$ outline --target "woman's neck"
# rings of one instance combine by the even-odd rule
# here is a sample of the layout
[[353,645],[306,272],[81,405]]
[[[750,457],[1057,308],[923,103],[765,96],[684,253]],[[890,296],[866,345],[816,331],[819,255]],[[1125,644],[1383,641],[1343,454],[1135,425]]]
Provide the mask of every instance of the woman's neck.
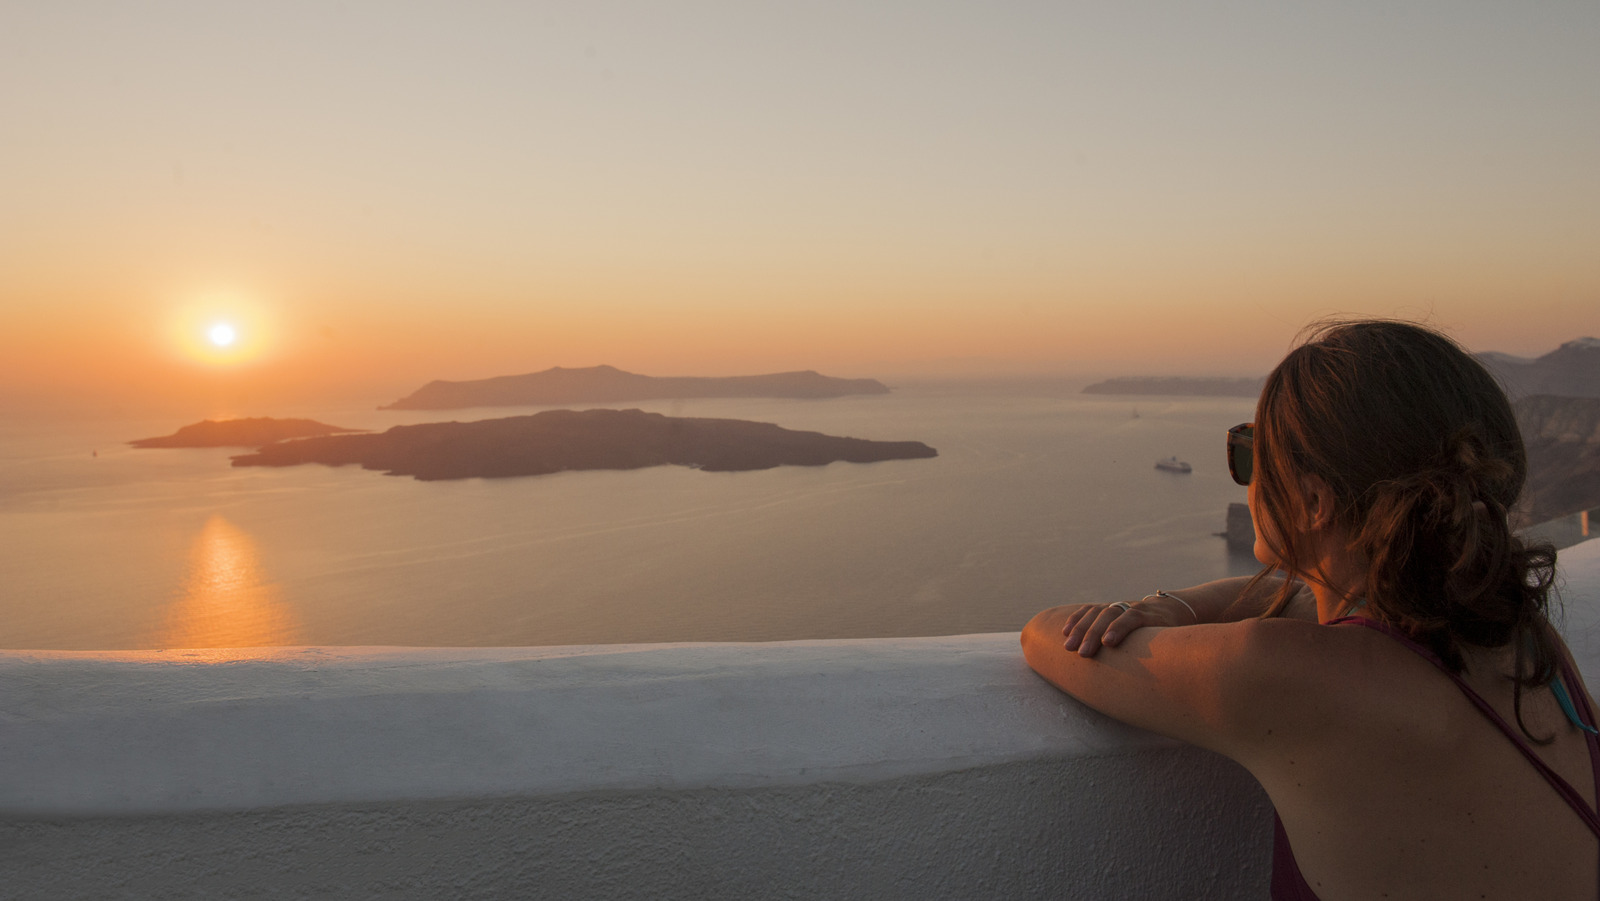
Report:
[[1347,549],[1343,540],[1323,540],[1314,570],[1305,579],[1317,601],[1318,621],[1325,623],[1342,616],[1351,615],[1357,608],[1366,605],[1364,599],[1367,571],[1366,561]]
[[1361,615],[1367,601],[1352,592],[1338,590],[1312,582],[1311,587],[1317,600],[1318,622],[1326,623],[1344,616]]
[[1343,616],[1348,616],[1366,605],[1366,568],[1352,560],[1324,557],[1318,564],[1317,571],[1306,576],[1306,583],[1317,600],[1317,623],[1328,623]]

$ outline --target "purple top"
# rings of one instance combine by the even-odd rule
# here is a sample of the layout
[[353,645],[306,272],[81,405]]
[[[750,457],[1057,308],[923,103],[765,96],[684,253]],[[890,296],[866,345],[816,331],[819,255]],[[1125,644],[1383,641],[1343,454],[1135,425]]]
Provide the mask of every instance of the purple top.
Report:
[[[1331,621],[1328,625],[1355,624],[1383,632],[1433,664],[1453,680],[1467,698],[1512,741],[1535,768],[1585,822],[1596,836],[1600,838],[1600,816],[1569,783],[1547,765],[1536,753],[1520,731],[1512,727],[1480,696],[1434,654],[1397,629],[1365,617],[1348,616]],[[1317,896],[1299,870],[1281,820],[1275,814],[1271,898],[1275,901],[1318,901]],[[1577,705],[1584,723],[1594,727],[1595,719],[1575,672],[1564,657],[1560,665],[1560,678]],[[1600,743],[1594,734],[1585,733],[1598,796],[1600,794]]]

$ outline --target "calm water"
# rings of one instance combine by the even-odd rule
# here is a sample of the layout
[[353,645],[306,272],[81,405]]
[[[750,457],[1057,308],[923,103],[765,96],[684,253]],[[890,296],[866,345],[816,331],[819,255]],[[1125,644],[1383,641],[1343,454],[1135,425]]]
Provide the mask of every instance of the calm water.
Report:
[[[426,483],[346,467],[230,468],[231,449],[133,450],[122,441],[172,432],[185,420],[16,425],[0,427],[0,648],[108,649],[315,644],[366,645],[502,645],[934,635],[1017,629],[1037,609],[1055,603],[1126,598],[1250,569],[1251,561],[1230,558],[1220,537],[1227,502],[1244,500],[1222,463],[1223,431],[1252,414],[1248,399],[1091,398],[1071,392],[904,387],[889,396],[821,401],[692,401],[629,405],[671,414],[749,419],[840,435],[925,442],[939,449],[938,459],[712,474],[678,467]],[[428,413],[362,410],[293,411],[339,425],[378,428],[404,422],[488,418],[530,411],[510,409]],[[1194,464],[1192,475],[1155,471],[1155,459],[1174,454]]]

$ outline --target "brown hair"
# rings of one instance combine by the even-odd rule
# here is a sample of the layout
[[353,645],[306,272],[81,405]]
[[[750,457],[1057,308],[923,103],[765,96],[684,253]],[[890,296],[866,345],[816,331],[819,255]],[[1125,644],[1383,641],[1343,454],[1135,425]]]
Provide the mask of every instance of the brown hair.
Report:
[[1520,704],[1522,687],[1547,685],[1555,675],[1559,652],[1546,617],[1556,555],[1549,543],[1527,544],[1510,532],[1507,515],[1521,492],[1527,469],[1525,448],[1509,402],[1491,375],[1449,338],[1416,324],[1370,319],[1316,324],[1268,377],[1259,400],[1254,441],[1256,500],[1264,519],[1262,537],[1290,578],[1266,615],[1278,615],[1295,589],[1294,578],[1306,576],[1303,543],[1279,524],[1296,522],[1301,477],[1316,476],[1330,488],[1334,503],[1332,525],[1348,536],[1349,548],[1368,563],[1361,614],[1404,630],[1458,673],[1464,669],[1462,647],[1515,647],[1515,711],[1524,733]]

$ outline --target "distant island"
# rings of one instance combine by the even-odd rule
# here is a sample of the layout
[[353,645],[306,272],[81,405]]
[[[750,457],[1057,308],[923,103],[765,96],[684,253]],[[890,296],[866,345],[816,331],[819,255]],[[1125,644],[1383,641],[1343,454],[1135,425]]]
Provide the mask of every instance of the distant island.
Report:
[[936,450],[920,442],[867,440],[785,429],[773,424],[728,419],[680,418],[634,410],[553,410],[530,415],[478,421],[395,426],[382,433],[335,435],[284,441],[233,458],[233,466],[288,466],[311,462],[335,466],[353,464],[392,475],[409,475],[424,481],[480,477],[489,478],[546,474],[570,470],[631,469],[672,464],[712,471],[748,471],[787,465],[819,466],[836,461],[860,463],[937,457]]
[[477,407],[629,402],[649,400],[707,398],[803,398],[814,399],[890,393],[888,388],[874,379],[841,379],[806,371],[731,377],[654,377],[625,372],[609,365],[584,368],[552,368],[541,372],[468,381],[432,381],[411,394],[379,409],[418,410],[439,410]]
[[1118,377],[1095,383],[1081,389],[1084,394],[1197,396],[1258,397],[1264,384],[1264,378],[1130,377]]
[[207,420],[182,427],[172,435],[135,440],[127,442],[135,448],[189,448],[234,446],[257,448],[287,439],[365,431],[334,426],[307,419],[281,419],[258,417],[226,420]]

